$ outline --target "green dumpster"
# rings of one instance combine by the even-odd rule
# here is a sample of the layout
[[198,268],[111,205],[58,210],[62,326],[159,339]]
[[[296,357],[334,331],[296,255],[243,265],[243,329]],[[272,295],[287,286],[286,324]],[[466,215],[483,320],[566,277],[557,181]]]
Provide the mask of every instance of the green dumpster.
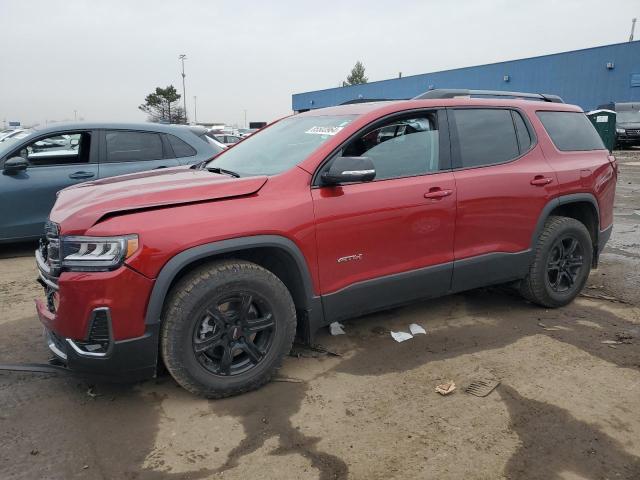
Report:
[[616,136],[616,112],[611,110],[599,109],[587,113],[587,116],[593,124],[607,149],[611,152],[614,149]]

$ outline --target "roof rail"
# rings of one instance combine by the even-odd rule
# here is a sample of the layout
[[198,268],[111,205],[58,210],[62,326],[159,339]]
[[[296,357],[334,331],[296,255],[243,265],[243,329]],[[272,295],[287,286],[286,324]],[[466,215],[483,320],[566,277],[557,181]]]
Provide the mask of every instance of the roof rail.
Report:
[[349,100],[339,104],[340,106],[345,105],[357,104],[362,103],[370,103],[375,102],[390,101],[393,99],[381,98],[359,98],[355,99]]
[[558,103],[564,103],[561,97],[556,95],[532,93],[530,93],[484,90],[454,89],[434,89],[428,91],[413,98],[414,100],[421,99],[440,99],[460,97],[480,96],[493,97],[503,97],[527,99]]

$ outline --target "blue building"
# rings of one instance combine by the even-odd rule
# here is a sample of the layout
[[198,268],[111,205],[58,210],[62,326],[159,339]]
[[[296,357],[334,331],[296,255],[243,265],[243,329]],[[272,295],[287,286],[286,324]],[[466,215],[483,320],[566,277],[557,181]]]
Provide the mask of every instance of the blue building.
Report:
[[640,101],[640,40],[579,50],[522,59],[423,74],[372,82],[365,84],[293,94],[292,105],[294,111],[301,111],[338,105],[348,101],[360,99],[408,99],[433,88],[460,88],[545,93],[560,95],[565,102],[578,105],[587,111],[609,102]]

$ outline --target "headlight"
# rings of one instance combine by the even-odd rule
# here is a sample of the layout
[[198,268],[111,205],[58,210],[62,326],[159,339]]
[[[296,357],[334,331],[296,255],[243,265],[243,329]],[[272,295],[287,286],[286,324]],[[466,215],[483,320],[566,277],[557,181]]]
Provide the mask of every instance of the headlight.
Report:
[[627,133],[626,132],[626,130],[621,128],[617,128],[616,131],[616,133],[623,134]]
[[127,235],[120,237],[99,237],[77,236],[65,236],[61,238],[61,267],[73,271],[107,271],[117,268],[139,248],[138,235]]

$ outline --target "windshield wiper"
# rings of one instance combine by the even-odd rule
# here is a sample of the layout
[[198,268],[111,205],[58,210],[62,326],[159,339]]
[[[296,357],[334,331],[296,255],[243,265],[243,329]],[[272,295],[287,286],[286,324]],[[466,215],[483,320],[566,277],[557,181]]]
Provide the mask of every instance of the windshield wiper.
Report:
[[211,172],[221,174],[225,174],[236,178],[240,178],[242,176],[236,172],[229,170],[224,169],[217,167],[207,167],[207,170]]

